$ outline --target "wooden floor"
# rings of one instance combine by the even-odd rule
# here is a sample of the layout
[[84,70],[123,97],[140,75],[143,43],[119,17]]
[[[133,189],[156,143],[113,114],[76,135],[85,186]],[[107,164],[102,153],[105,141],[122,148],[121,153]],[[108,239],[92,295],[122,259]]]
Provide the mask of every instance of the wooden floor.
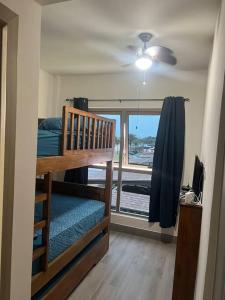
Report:
[[175,254],[175,244],[167,244],[150,239],[123,233],[111,232],[110,249],[106,256],[102,260],[88,275],[68,300],[171,300],[172,288]]

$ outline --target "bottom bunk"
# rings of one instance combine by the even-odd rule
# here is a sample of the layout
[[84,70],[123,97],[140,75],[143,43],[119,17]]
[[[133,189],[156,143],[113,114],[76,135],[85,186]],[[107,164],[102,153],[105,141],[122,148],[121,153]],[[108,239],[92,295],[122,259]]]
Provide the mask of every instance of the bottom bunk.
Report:
[[[49,218],[48,239],[44,238],[43,233],[45,227],[34,225],[34,239],[33,243],[34,253],[38,253],[44,247],[47,251],[38,256],[33,255],[32,279],[32,300],[47,299],[62,300],[67,298],[73,290],[90,270],[105,254],[109,246],[109,215],[106,189],[60,182],[54,182],[46,185],[45,180],[39,180],[37,186],[42,188],[42,193],[38,192],[36,198],[40,200],[43,193],[43,188],[52,186],[52,193],[44,193],[50,197],[48,211]],[[35,224],[47,224],[45,218],[46,206],[46,201],[36,201],[35,208]],[[46,241],[46,248],[42,243]]]
[[105,234],[101,234],[94,239],[88,246],[67,265],[55,276],[41,289],[32,297],[32,300],[64,300],[68,298],[73,291],[79,284],[93,267],[102,259],[108,250],[109,244],[109,233]]

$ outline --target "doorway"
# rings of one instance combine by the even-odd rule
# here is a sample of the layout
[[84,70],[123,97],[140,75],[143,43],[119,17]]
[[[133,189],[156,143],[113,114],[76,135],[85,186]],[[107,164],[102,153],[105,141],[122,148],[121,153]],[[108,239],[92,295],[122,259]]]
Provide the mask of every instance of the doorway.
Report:
[[5,23],[0,20],[0,267],[1,265],[1,256],[2,234],[2,226],[3,204],[3,196],[4,174],[4,158],[5,138],[5,125],[6,103],[6,64],[7,42],[7,28],[5,25]]

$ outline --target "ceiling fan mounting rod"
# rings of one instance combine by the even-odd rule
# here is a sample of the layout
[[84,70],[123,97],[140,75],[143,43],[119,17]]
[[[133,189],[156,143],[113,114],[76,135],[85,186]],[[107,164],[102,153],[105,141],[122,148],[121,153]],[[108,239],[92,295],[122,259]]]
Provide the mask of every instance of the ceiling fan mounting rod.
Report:
[[147,32],[142,32],[144,33],[140,33],[138,36],[140,40],[144,43],[144,49],[147,49],[147,44],[151,39],[153,36],[153,35]]

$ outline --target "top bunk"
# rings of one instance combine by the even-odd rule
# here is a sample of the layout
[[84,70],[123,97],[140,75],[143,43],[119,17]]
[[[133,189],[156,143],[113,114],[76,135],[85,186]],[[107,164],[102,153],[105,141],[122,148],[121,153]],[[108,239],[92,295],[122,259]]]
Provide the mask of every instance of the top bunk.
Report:
[[36,175],[38,176],[50,172],[59,172],[64,170],[82,167],[113,160],[115,137],[115,120],[107,119],[92,113],[87,112],[68,106],[63,107],[62,119],[58,119],[62,124],[51,127],[43,120],[38,129],[38,139],[37,158]]

